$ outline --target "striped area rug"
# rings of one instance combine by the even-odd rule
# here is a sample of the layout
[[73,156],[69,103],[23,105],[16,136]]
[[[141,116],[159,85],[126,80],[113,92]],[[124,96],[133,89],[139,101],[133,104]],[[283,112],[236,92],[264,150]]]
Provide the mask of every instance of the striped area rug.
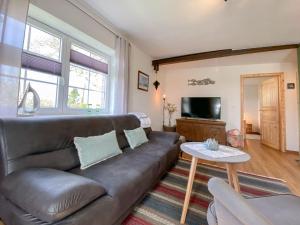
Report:
[[[190,162],[179,160],[175,167],[170,170],[167,174],[160,182],[155,189],[148,193],[144,200],[135,208],[133,213],[123,222],[123,225],[178,225],[181,215],[190,166]],[[198,165],[193,187],[193,190],[190,202],[188,214],[186,220],[186,224],[193,225],[207,225],[206,212],[209,204],[212,200],[212,195],[208,192],[207,181],[212,177],[219,177],[227,180],[227,174],[224,169],[203,165]],[[251,175],[243,173],[239,173],[239,177],[242,194],[247,197],[258,196],[263,196],[282,193],[290,193],[290,191],[284,183],[278,180]]]

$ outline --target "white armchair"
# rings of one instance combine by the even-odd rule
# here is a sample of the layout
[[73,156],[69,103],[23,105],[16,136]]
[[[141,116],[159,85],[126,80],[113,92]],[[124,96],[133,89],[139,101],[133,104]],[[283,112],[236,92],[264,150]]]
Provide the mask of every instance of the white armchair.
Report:
[[246,199],[236,192],[224,181],[218,178],[213,178],[209,180],[208,187],[209,191],[214,196],[214,200],[209,206],[207,214],[207,218],[209,225],[300,225],[300,197],[288,194]]

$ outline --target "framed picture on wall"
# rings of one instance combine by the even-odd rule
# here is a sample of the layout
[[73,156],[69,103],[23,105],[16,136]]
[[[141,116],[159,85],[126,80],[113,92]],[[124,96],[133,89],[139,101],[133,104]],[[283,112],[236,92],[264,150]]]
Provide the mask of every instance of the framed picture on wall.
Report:
[[148,91],[149,87],[149,75],[146,74],[141,71],[138,71],[138,87],[137,87],[139,90]]

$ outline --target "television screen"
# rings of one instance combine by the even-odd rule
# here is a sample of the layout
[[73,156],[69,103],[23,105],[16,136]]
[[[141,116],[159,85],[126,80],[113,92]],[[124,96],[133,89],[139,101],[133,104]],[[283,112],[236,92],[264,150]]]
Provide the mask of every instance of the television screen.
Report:
[[219,97],[183,97],[181,103],[181,116],[184,117],[198,118],[209,119],[220,119],[221,117],[221,98]]

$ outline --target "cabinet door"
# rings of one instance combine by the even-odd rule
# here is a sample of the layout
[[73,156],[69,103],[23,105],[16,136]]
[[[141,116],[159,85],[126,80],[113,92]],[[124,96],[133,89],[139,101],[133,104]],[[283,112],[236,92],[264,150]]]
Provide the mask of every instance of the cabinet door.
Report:
[[214,126],[214,127],[209,126],[205,126],[205,128],[203,130],[203,137],[205,140],[209,138],[213,138],[217,140],[220,144],[225,144],[225,140],[226,138],[224,134],[225,134],[225,131],[223,127]]
[[208,138],[205,138],[205,127],[201,124],[194,124],[194,141],[202,142],[206,140]]
[[189,141],[195,141],[196,136],[195,138],[194,126],[193,124],[181,122],[178,122],[177,125],[177,131],[180,135],[185,136],[186,140]]

